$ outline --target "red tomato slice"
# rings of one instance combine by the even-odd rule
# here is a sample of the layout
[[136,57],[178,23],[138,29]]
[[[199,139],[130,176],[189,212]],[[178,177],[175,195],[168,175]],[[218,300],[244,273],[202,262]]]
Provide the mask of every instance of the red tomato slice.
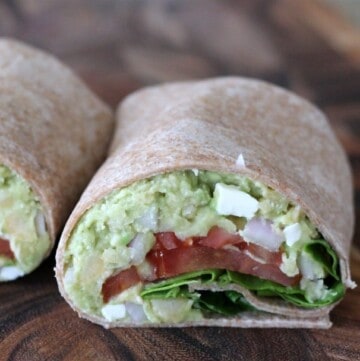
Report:
[[180,274],[207,269],[224,269],[246,274],[257,276],[261,278],[270,280],[281,284],[285,286],[290,286],[298,283],[298,278],[294,277],[289,277],[282,273],[278,266],[273,264],[263,264],[258,262],[242,252],[236,250],[226,249],[214,249],[202,246],[198,247],[193,247],[179,248],[160,252],[151,255],[150,262],[157,258],[156,269],[158,278],[167,278],[176,276]]
[[243,241],[239,234],[232,234],[221,228],[216,226],[214,226],[209,231],[207,236],[200,239],[198,243],[202,245],[203,246],[212,247],[210,248],[218,249],[228,244],[235,244]]
[[141,280],[138,274],[137,270],[135,266],[131,266],[130,268],[114,275],[109,277],[105,282],[102,287],[102,291],[103,299],[104,303],[107,303],[110,299],[112,297],[116,295],[138,283],[142,281]]
[[253,243],[249,243],[245,242],[243,238],[238,234],[232,234],[223,229],[216,226],[211,229],[206,237],[202,237],[198,239],[197,243],[201,245],[217,249],[221,248],[226,245],[236,245],[239,250],[244,251],[246,250],[254,256],[261,259],[266,263],[280,265],[282,261],[281,252],[272,252],[264,248]]
[[164,249],[168,250],[176,248],[181,246],[182,245],[182,241],[177,238],[174,232],[161,232],[155,234],[156,238],[156,249]]
[[[281,261],[282,252],[271,252],[264,248],[255,244],[246,242],[237,234],[232,234],[216,226],[211,229],[206,237],[193,237],[182,241],[172,232],[163,232],[155,234],[156,238],[156,243],[153,248],[147,255],[146,259],[154,268],[156,278],[152,280],[173,277],[184,273],[207,269],[224,269],[255,276],[273,281],[286,286],[291,286],[299,283],[299,277],[287,277],[279,268]],[[128,269],[108,278],[102,288],[104,303],[115,295],[142,281],[146,282],[151,280],[141,280],[134,265]],[[235,245],[239,250],[223,247],[227,245]],[[265,263],[259,262],[258,258]]]
[[258,258],[262,259],[265,263],[269,264],[273,264],[279,266],[282,262],[282,252],[272,252],[264,248],[253,243],[247,243],[246,250],[253,255]]
[[0,238],[0,255],[11,259],[15,259],[15,256],[12,250],[11,251],[10,243],[8,240]]

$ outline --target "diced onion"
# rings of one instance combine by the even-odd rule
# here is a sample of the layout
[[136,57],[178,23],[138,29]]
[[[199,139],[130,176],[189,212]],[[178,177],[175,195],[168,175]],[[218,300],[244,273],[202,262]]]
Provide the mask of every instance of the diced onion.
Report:
[[153,246],[155,242],[155,238],[153,234],[148,232],[149,233],[138,233],[135,237],[129,244],[129,248],[131,252],[131,258],[132,264],[137,265],[138,265],[144,261],[146,255],[150,250]]
[[139,275],[143,280],[154,280],[156,277],[155,270],[154,266],[145,260],[145,261],[140,264],[136,267]]
[[144,259],[147,252],[146,251],[144,244],[144,234],[140,233],[136,235],[134,239],[130,242],[129,247],[132,251],[131,256],[134,265],[140,264]]
[[150,301],[152,308],[153,312],[160,321],[165,322],[179,322],[183,321],[186,317],[191,308],[193,301],[191,300],[176,298],[172,299],[153,299]]
[[248,222],[245,227],[241,234],[247,242],[254,243],[267,249],[273,252],[277,251],[282,243],[283,239],[282,235],[276,233],[272,226],[272,222],[271,221],[259,218],[254,218]]
[[146,211],[141,217],[137,219],[137,222],[143,227],[147,230],[157,231],[158,219],[158,210],[156,206],[150,206]]
[[146,321],[148,319],[147,318],[144,312],[143,307],[142,305],[130,302],[126,302],[125,305],[127,313],[128,313],[132,320],[133,321],[136,323],[142,323]]
[[36,230],[38,237],[42,237],[42,236],[46,235],[47,232],[45,218],[42,212],[38,211],[37,212],[35,218],[35,224]]
[[184,206],[182,210],[182,215],[185,217],[193,217],[195,215],[196,209],[195,205],[191,204],[188,204]]

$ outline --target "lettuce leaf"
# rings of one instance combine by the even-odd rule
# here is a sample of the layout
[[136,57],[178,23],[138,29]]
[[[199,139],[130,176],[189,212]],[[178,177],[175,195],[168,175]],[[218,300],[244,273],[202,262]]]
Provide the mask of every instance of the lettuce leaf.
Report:
[[240,293],[233,291],[218,292],[206,291],[202,291],[197,293],[201,294],[200,295],[199,299],[194,302],[194,308],[198,308],[204,311],[214,312],[222,315],[229,316],[235,315],[243,311],[254,310],[254,307],[249,304],[246,300]]
[[257,296],[264,297],[278,296],[292,304],[305,308],[317,308],[332,304],[338,300],[344,295],[345,289],[344,285],[340,282],[336,282],[330,289],[327,295],[324,299],[318,300],[314,302],[309,302],[305,297],[305,293],[299,286],[287,287],[268,280],[261,279],[257,277],[228,271],[221,276],[221,282],[225,284],[230,283],[234,283],[242,286],[254,292]]
[[309,243],[304,247],[304,251],[308,253],[314,260],[321,264],[327,273],[332,276],[335,280],[339,281],[340,277],[338,269],[338,259],[334,251],[328,243],[324,240],[316,240]]
[[184,274],[178,276],[154,283],[147,284],[141,293],[141,297],[144,299],[155,298],[171,298],[183,295],[184,290],[188,289],[188,286],[193,283],[204,283],[215,282],[220,278],[218,277],[225,272],[221,270],[203,270],[201,271],[197,271]]
[[220,270],[206,270],[202,271],[193,272],[182,275],[156,283],[146,285],[140,296],[145,300],[148,299],[155,299],[180,298],[184,298],[192,299],[194,308],[207,312],[214,312],[223,315],[228,316],[237,314],[242,311],[250,310],[254,309],[239,292],[231,291],[220,292],[204,291],[198,291],[190,292],[188,286],[193,283],[200,283],[204,284],[212,282],[217,282],[224,271]]
[[159,298],[161,299],[183,297],[194,300],[193,307],[200,309],[206,312],[214,312],[223,315],[234,315],[240,312],[248,310],[256,309],[248,303],[241,293],[234,291],[213,292],[211,291],[189,291],[189,285],[196,283],[206,284],[209,283],[216,283],[220,285],[237,284],[251,291],[256,295],[260,297],[279,297],[291,304],[304,308],[316,308],[329,305],[339,300],[345,294],[345,288],[340,279],[338,259],[335,253],[327,242],[323,240],[317,240],[305,245],[304,249],[314,260],[321,264],[327,274],[325,281],[329,289],[325,298],[312,302],[306,299],[304,290],[301,290],[299,286],[286,287],[277,283],[254,276],[225,270],[211,269],[188,273],[175,277],[146,285],[141,293],[142,299],[150,299]]

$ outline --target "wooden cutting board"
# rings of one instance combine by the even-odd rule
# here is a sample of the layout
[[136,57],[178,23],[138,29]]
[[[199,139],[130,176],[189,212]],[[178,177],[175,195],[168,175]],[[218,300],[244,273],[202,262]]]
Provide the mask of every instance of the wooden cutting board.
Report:
[[[356,191],[357,219],[359,224],[360,194],[360,31],[340,15],[318,1],[268,0],[182,0],[134,1],[96,0],[8,1],[0,2],[0,35],[14,36],[51,51],[76,69],[95,91],[114,107],[126,94],[141,86],[158,82],[232,74],[258,77],[292,89],[320,106],[329,117],[336,133],[347,151],[353,168]],[[348,292],[344,300],[332,313],[333,329],[326,330],[198,328],[178,329],[126,329],[108,330],[79,319],[59,295],[54,277],[54,255],[32,274],[16,282],[0,285],[0,360],[225,360],[360,360],[360,289]],[[352,269],[354,281],[360,282],[360,229],[358,224],[352,252]]]

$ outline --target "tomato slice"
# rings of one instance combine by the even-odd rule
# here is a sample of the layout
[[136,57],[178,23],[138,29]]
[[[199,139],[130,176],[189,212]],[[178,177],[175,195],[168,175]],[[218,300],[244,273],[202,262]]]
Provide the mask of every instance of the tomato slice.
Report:
[[156,238],[156,249],[164,249],[168,250],[176,248],[181,246],[182,245],[182,241],[177,238],[174,232],[161,232],[155,234]]
[[281,265],[282,261],[282,252],[272,252],[260,246],[253,243],[246,243],[246,247],[243,248],[243,250],[246,250],[251,254],[257,258],[261,259],[264,262],[268,264],[273,264],[279,266]]
[[198,243],[202,245],[203,246],[212,247],[210,248],[218,249],[226,245],[231,244],[235,244],[244,241],[240,236],[239,234],[232,234],[221,228],[220,227],[214,226],[209,231],[207,236],[199,240]]
[[0,255],[3,256],[4,256],[10,259],[15,259],[15,256],[12,250],[11,251],[10,243],[8,240],[1,238],[0,239]]
[[130,268],[114,275],[109,277],[105,282],[102,287],[102,291],[103,299],[104,303],[107,303],[110,299],[112,297],[120,293],[138,283],[142,281],[138,274],[137,270],[135,266],[131,266]]
[[[220,227],[214,226],[205,237],[192,237],[182,241],[172,232],[155,233],[156,242],[151,251],[147,254],[146,259],[153,266],[156,277],[150,281],[173,277],[185,273],[207,269],[223,269],[251,275],[276,282],[285,286],[297,285],[300,277],[289,277],[282,272],[279,267],[281,263],[282,252],[272,252],[255,244],[245,242],[240,235],[230,233]],[[105,303],[112,297],[140,282],[146,282],[150,280],[141,279],[134,265],[128,269],[108,278],[103,285],[102,289],[103,299]],[[235,247],[223,247],[230,245]]]
[[156,267],[156,273],[158,278],[167,278],[176,276],[180,274],[207,269],[224,269],[246,274],[257,276],[261,278],[270,280],[286,286],[294,285],[298,283],[298,277],[287,277],[279,268],[277,264],[263,264],[258,262],[245,253],[240,251],[229,249],[215,249],[203,246],[193,246],[195,247],[178,248],[165,251],[151,251],[148,260],[155,263]]

